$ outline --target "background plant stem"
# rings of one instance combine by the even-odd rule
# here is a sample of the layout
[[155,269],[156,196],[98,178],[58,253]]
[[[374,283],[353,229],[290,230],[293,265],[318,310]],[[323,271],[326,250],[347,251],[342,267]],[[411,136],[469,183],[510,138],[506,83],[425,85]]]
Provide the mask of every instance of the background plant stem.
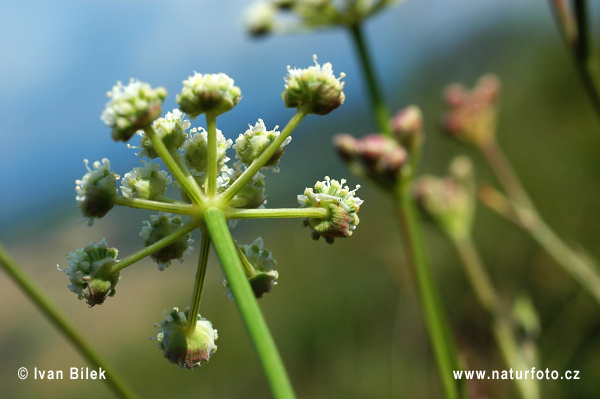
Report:
[[92,366],[105,369],[106,382],[117,396],[123,398],[136,398],[137,396],[131,388],[93,348],[84,336],[50,298],[45,295],[42,291],[20,267],[7,251],[1,243],[0,245],[0,263],[4,269],[17,285],[24,293],[81,354]]
[[237,248],[230,234],[224,214],[219,208],[208,208],[204,214],[205,222],[217,254],[222,264],[227,281],[252,341],[274,397],[278,399],[287,399],[296,398],[293,389],[274,341],[251,288],[237,252]]
[[[451,239],[460,257],[469,281],[477,299],[484,310],[491,318],[491,328],[496,342],[506,364],[509,368],[520,371],[528,370],[534,365],[528,363],[522,352],[514,332],[510,318],[502,310],[500,300],[486,271],[480,256],[470,236],[466,236],[459,239]],[[540,399],[540,390],[536,379],[515,379],[514,381],[522,399]]]
[[391,137],[392,134],[389,122],[391,117],[388,109],[382,97],[379,84],[371,62],[371,58],[369,54],[367,46],[365,42],[361,24],[355,24],[349,28],[354,45],[358,55],[363,74],[364,80],[366,82],[370,97],[370,101],[374,117],[378,128],[381,133]]

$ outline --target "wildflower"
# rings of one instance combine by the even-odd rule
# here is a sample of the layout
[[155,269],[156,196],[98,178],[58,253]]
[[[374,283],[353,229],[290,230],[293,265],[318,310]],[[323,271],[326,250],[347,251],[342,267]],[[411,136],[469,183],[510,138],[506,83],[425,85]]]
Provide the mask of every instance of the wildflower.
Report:
[[[150,221],[144,221],[140,236],[145,239],[144,244],[146,247],[155,243],[181,228],[183,224],[181,217],[161,212],[159,215],[150,215]],[[185,255],[189,254],[193,249],[192,245],[193,241],[189,232],[172,243],[151,254],[151,258],[157,262],[159,270],[163,271],[171,264],[171,260],[178,259],[182,263],[185,259]]]
[[345,75],[343,72],[338,79],[333,73],[331,63],[326,63],[322,66],[318,64],[316,55],[312,56],[316,65],[303,69],[291,69],[288,65],[288,75],[285,79],[285,89],[281,95],[287,108],[301,108],[310,113],[321,115],[327,114],[340,106],[344,102],[345,98],[343,91],[345,83],[340,81]]
[[165,319],[159,324],[155,324],[159,329],[157,334],[157,338],[159,345],[159,349],[163,351],[164,357],[181,368],[185,368],[192,369],[196,366],[200,366],[203,361],[208,362],[211,355],[215,353],[217,349],[215,341],[218,337],[217,330],[213,328],[211,322],[198,315],[195,331],[188,331],[189,311],[189,307],[185,312],[181,312],[175,307],[168,313],[164,311]]
[[447,102],[451,110],[444,116],[442,124],[444,129],[447,133],[468,143],[486,147],[490,141],[494,140],[497,120],[498,100],[500,92],[500,82],[494,75],[484,75],[478,82],[474,89],[469,93],[462,85],[454,84],[448,87],[445,94]]
[[161,87],[154,89],[148,84],[132,79],[126,87],[119,81],[107,95],[110,99],[107,103],[104,111],[101,116],[102,121],[107,125],[112,128],[112,138],[116,141],[128,141],[136,131],[150,126],[153,121],[161,115],[161,105],[167,94],[166,90]]
[[272,256],[271,252],[263,248],[264,244],[262,238],[258,237],[252,244],[239,246],[238,247],[241,253],[250,266],[250,270],[249,281],[256,297],[261,298],[266,293],[272,291],[273,286],[277,284],[278,272],[274,270],[277,265],[276,261]]
[[88,225],[91,226],[96,218],[101,218],[107,214],[114,205],[114,199],[117,194],[116,180],[118,176],[110,171],[110,163],[108,159],[104,158],[102,162],[96,161],[93,164],[93,170],[88,167],[89,160],[83,160],[88,171],[81,180],[76,180],[76,188],[78,205],[81,209],[84,216],[88,218]]
[[[176,151],[182,146],[188,137],[186,130],[190,128],[191,124],[189,120],[184,119],[184,115],[179,109],[175,109],[171,112],[168,112],[164,118],[160,118],[154,121],[152,125],[157,138],[161,140],[167,149],[171,151]],[[151,159],[157,158],[158,154],[154,148],[150,139],[143,131],[137,131],[140,136],[140,144],[142,149],[137,155],[141,157],[145,156]]]
[[253,4],[246,10],[245,17],[245,23],[248,31],[252,36],[257,37],[263,36],[274,31],[276,7],[272,2],[259,1]]
[[172,183],[172,179],[165,170],[161,171],[159,165],[153,162],[145,163],[143,167],[136,167],[130,172],[126,173],[122,180],[121,191],[124,197],[138,198],[150,200],[154,199],[165,194],[168,185]]
[[456,157],[451,163],[449,176],[442,178],[431,176],[423,176],[415,182],[414,192],[419,204],[424,213],[433,219],[450,238],[459,240],[470,234],[473,222],[475,209],[475,188],[472,163],[467,157]]
[[97,246],[92,241],[86,246],[71,253],[66,254],[67,261],[69,262],[69,268],[63,269],[57,268],[69,276],[70,283],[68,287],[71,291],[77,294],[79,299],[85,298],[87,304],[91,307],[103,303],[107,297],[115,295],[115,287],[120,278],[119,273],[112,273],[112,267],[116,264],[116,260],[118,252],[116,248],[108,248],[106,241],[103,237]]
[[176,101],[179,105],[181,110],[187,114],[193,119],[199,115],[207,112],[211,112],[218,115],[228,111],[234,107],[241,99],[241,90],[234,83],[233,79],[223,73],[215,74],[200,74],[195,71],[194,75],[183,81],[183,88],[180,94],[176,95]]
[[[233,147],[237,154],[236,157],[244,164],[248,166],[264,152],[264,151],[280,134],[277,126],[272,130],[268,131],[262,119],[259,119],[254,127],[250,125],[248,130],[244,134],[240,134]],[[287,137],[286,139],[271,158],[265,163],[264,167],[273,167],[277,165],[284,151],[284,147],[291,141],[291,137]],[[279,170],[274,168],[275,172]]]
[[[201,127],[199,131],[195,128],[190,131],[190,136],[183,146],[183,150],[185,151],[184,160],[188,167],[198,173],[205,173],[208,169],[208,133]],[[226,155],[226,151],[232,146],[233,142],[231,139],[225,139],[221,131],[217,129],[216,133],[217,139],[217,167],[219,170],[223,168],[225,164],[229,159]]]
[[396,113],[392,121],[392,130],[396,139],[401,145],[412,153],[421,146],[424,137],[422,115],[421,111],[418,107],[413,105],[403,109]]
[[[251,209],[258,208],[266,204],[265,185],[264,175],[259,172],[257,172],[248,183],[245,184],[240,191],[239,190],[229,203],[229,206],[233,208],[238,208]],[[223,192],[243,173],[242,169],[225,168],[217,178],[217,191],[219,194]]]
[[332,244],[336,237],[350,237],[359,223],[359,219],[357,213],[360,206],[363,202],[360,198],[355,196],[355,192],[361,187],[358,184],[354,190],[349,190],[349,186],[344,186],[346,180],[341,178],[341,181],[333,180],[326,176],[324,181],[320,181],[315,184],[314,189],[306,188],[303,195],[298,195],[298,200],[301,208],[306,207],[321,207],[329,210],[329,215],[324,218],[317,218],[313,217],[305,219],[304,224],[311,228],[313,239],[318,240],[321,236],[325,238],[326,242]]

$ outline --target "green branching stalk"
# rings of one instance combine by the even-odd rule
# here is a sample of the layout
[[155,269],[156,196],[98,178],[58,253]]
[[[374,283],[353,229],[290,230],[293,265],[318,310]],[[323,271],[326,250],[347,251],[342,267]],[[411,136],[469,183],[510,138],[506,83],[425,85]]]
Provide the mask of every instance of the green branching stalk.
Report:
[[162,248],[176,241],[183,236],[198,227],[199,223],[198,219],[192,219],[176,231],[172,233],[160,240],[129,256],[117,262],[112,269],[112,273],[119,272],[127,267]]
[[288,208],[266,209],[236,209],[230,208],[224,212],[227,219],[243,219],[266,218],[307,218],[311,217],[318,218],[328,218],[330,211],[326,208]]
[[217,149],[218,145],[217,138],[216,117],[217,116],[210,112],[206,112],[208,142],[208,162],[207,195],[211,198],[216,196],[216,192],[217,166],[218,161],[217,156]]
[[202,235],[200,249],[200,253],[193,292],[191,305],[190,307],[187,331],[191,332],[196,330],[197,321],[204,281],[205,279],[210,249],[211,240],[205,228],[202,228]]
[[255,159],[252,163],[231,185],[224,193],[219,196],[224,203],[228,203],[244,186],[267,162],[281,146],[307,114],[307,110],[302,109],[298,109],[295,115],[290,120],[278,136],[263,152],[259,157]]
[[213,245],[222,264],[227,281],[252,341],[275,399],[296,398],[281,358],[249,283],[238,255],[236,246],[230,234],[224,214],[220,209],[210,208],[205,211],[204,218],[207,229],[212,239]]
[[180,184],[193,203],[200,206],[204,203],[204,199],[202,197],[202,191],[198,184],[182,161],[178,154],[171,154],[164,144],[161,139],[157,137],[153,128],[150,126],[143,130],[151,141],[154,148],[171,173]]
[[116,196],[114,200],[114,204],[128,207],[166,212],[192,216],[198,213],[197,208],[193,205],[175,201],[169,202],[163,202],[134,198],[120,196]]
[[[454,238],[449,236],[459,255],[472,288],[478,301],[491,320],[491,328],[499,349],[507,366],[514,370],[525,370],[535,366],[528,363],[515,336],[510,318],[502,309],[499,297],[483,264],[471,237],[467,235],[460,238]],[[516,379],[515,383],[522,399],[540,399],[540,389],[536,379]]]
[[24,293],[81,354],[93,366],[105,370],[106,382],[116,395],[121,398],[136,398],[137,396],[126,382],[121,377],[100,355],[91,345],[84,336],[50,298],[45,295],[42,291],[20,267],[17,262],[13,259],[5,248],[0,243],[0,264],[7,273]]

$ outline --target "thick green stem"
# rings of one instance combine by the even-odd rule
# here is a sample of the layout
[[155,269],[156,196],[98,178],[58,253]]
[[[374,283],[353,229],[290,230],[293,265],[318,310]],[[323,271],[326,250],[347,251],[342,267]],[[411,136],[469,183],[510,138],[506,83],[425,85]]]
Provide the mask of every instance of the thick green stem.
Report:
[[219,208],[208,208],[204,215],[206,226],[212,239],[213,245],[222,264],[227,281],[239,309],[264,371],[273,395],[275,399],[290,398],[296,398],[277,348],[251,288],[237,252],[237,248],[230,234],[224,214]]
[[147,127],[144,131],[145,133],[150,139],[155,150],[163,161],[175,179],[182,187],[192,202],[198,206],[202,206],[204,202],[202,195],[202,191],[198,184],[182,161],[178,153],[171,154],[162,141],[162,139],[156,135],[156,133],[152,127]]
[[217,166],[218,161],[217,157],[218,147],[217,139],[216,116],[212,113],[208,112],[206,115],[207,124],[208,142],[208,165],[207,188],[207,194],[209,198],[216,197],[216,192]]
[[355,48],[357,52],[365,81],[369,92],[371,105],[377,127],[380,132],[388,136],[392,136],[390,124],[390,113],[382,97],[379,84],[371,62],[371,58],[368,52],[360,23],[349,27]]
[[135,208],[144,209],[167,212],[184,215],[193,215],[197,214],[197,209],[194,205],[177,202],[170,202],[168,203],[127,197],[117,196],[114,200],[115,205],[120,205]]
[[123,398],[133,398],[137,397],[131,388],[121,377],[119,373],[115,372],[112,368],[93,348],[84,336],[50,298],[45,295],[42,291],[25,273],[4,247],[0,243],[0,264],[8,274],[24,293],[69,341],[92,366],[105,370],[106,378],[106,382],[117,396]]
[[305,109],[300,108],[287,124],[276,139],[267,147],[259,157],[255,159],[252,163],[232,184],[220,197],[222,197],[224,203],[229,203],[238,191],[242,189],[247,182],[251,180],[254,175],[265,165],[278,150],[284,142],[307,114]]
[[241,219],[264,218],[306,218],[310,217],[319,218],[326,218],[329,214],[329,210],[326,208],[289,208],[267,209],[236,209],[230,208],[224,212],[227,219]]
[[174,242],[186,234],[198,227],[199,223],[198,219],[192,219],[176,231],[170,234],[166,237],[123,259],[117,262],[113,267],[111,273],[119,272],[127,267],[162,248]]
[[[484,267],[478,252],[470,236],[459,239],[451,239],[458,252],[470,283],[480,304],[492,320],[491,328],[495,339],[506,365],[513,370],[525,370],[533,366],[528,363],[523,354],[514,333],[510,320],[502,311],[499,298]],[[536,379],[516,379],[515,383],[523,399],[540,399],[540,394],[539,386]]]
[[421,304],[426,326],[436,361],[442,385],[446,399],[454,399],[463,398],[467,394],[465,388],[460,381],[454,379],[453,371],[460,369],[456,348],[450,326],[448,322],[427,260],[418,217],[416,207],[412,198],[404,187],[397,197],[397,206],[410,263],[413,268],[418,294]]
[[196,275],[190,310],[188,314],[188,324],[187,328],[188,332],[195,331],[197,322],[202,293],[207,267],[211,241],[209,234],[203,227],[202,230],[202,235],[200,249],[200,253]]

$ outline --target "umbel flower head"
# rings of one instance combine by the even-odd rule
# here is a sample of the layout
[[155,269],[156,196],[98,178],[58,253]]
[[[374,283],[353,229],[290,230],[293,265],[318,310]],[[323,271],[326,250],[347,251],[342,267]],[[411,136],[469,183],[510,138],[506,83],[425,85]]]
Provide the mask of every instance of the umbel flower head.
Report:
[[111,271],[116,262],[118,252],[116,248],[108,248],[106,241],[103,237],[97,246],[92,241],[86,246],[71,253],[66,254],[67,261],[69,262],[69,267],[64,269],[59,269],[69,276],[70,283],[68,287],[71,291],[77,294],[79,299],[85,298],[87,304],[91,307],[97,305],[102,304],[107,297],[115,295],[115,287],[120,278],[119,273],[112,273]]
[[93,164],[93,170],[88,167],[89,160],[83,160],[88,171],[81,180],[76,180],[76,198],[84,216],[88,218],[88,225],[91,226],[96,218],[101,218],[107,214],[114,205],[114,200],[117,195],[117,189],[116,180],[119,177],[110,171],[110,163],[108,159],[104,158],[102,162],[96,161]]
[[[183,224],[181,217],[172,215],[168,213],[164,213],[160,212],[159,215],[150,215],[150,221],[144,221],[140,235],[144,240],[144,244],[146,247],[155,243],[181,228]],[[171,260],[178,259],[182,263],[185,259],[185,255],[191,253],[193,240],[189,232],[172,243],[151,254],[151,258],[157,262],[159,270],[163,271],[171,264]]]
[[302,108],[308,113],[323,115],[327,114],[340,106],[345,101],[345,95],[343,91],[345,83],[340,80],[346,75],[342,72],[337,79],[333,73],[331,62],[321,66],[317,61],[316,55],[312,56],[316,65],[303,69],[293,69],[288,66],[288,76],[284,79],[286,83],[282,96],[286,107],[291,108]]
[[[191,125],[190,121],[184,118],[184,114],[178,109],[174,109],[172,112],[168,112],[164,118],[159,118],[154,121],[152,125],[157,137],[161,139],[166,148],[171,151],[175,151],[181,147],[188,137],[187,130]],[[137,155],[141,157],[145,156],[151,159],[156,159],[158,155],[155,150],[149,137],[142,131],[137,132],[141,136],[140,141],[141,150]]]
[[167,97],[167,91],[161,87],[154,89],[148,84],[132,79],[126,87],[119,81],[107,95],[110,99],[107,103],[104,111],[101,116],[102,121],[108,126],[112,128],[112,138],[116,141],[128,141],[134,134],[138,130],[143,129],[151,125],[153,121],[161,115],[161,108],[163,100]]
[[208,112],[218,115],[228,111],[234,107],[241,99],[241,90],[234,83],[233,79],[223,73],[215,74],[200,74],[195,71],[194,75],[183,81],[183,88],[181,93],[176,96],[176,101],[179,105],[181,110],[187,114],[193,119],[199,115]]
[[485,146],[495,138],[499,93],[500,95],[500,81],[493,75],[483,75],[473,90],[469,92],[463,86],[456,84],[451,85],[446,89],[445,96],[450,109],[443,119],[442,126],[447,133],[468,143],[480,146]]
[[348,186],[344,186],[346,180],[341,178],[341,181],[333,180],[326,176],[324,181],[320,181],[315,184],[314,189],[306,188],[303,195],[298,195],[298,200],[301,208],[306,207],[321,207],[329,210],[329,215],[325,218],[319,218],[313,217],[305,219],[304,224],[312,229],[312,235],[313,239],[318,240],[321,236],[324,237],[327,243],[332,244],[337,237],[350,237],[359,223],[359,219],[357,213],[360,206],[364,201],[354,195],[360,186],[358,184],[354,190],[350,190]]
[[213,328],[211,322],[198,315],[195,331],[188,331],[189,309],[184,312],[180,312],[178,308],[174,308],[168,313],[164,312],[165,318],[160,325],[156,324],[159,329],[157,336],[159,347],[163,352],[165,358],[182,368],[192,369],[196,366],[200,366],[203,361],[208,362],[211,355],[216,352],[217,348],[215,341],[218,337],[217,330]]
[[450,174],[444,178],[440,178],[433,176],[423,176],[416,181],[414,188],[416,198],[423,212],[437,223],[442,230],[452,239],[459,240],[469,235],[473,224],[475,208],[475,186],[472,162],[466,157],[460,156],[454,159],[450,166]]
[[168,185],[172,183],[172,179],[165,170],[160,170],[160,165],[153,162],[145,163],[143,167],[135,167],[132,171],[125,174],[121,182],[121,191],[124,197],[137,198],[152,200],[165,194]]
[[252,244],[237,246],[245,259],[251,265],[251,273],[249,276],[249,281],[256,297],[260,298],[266,293],[271,292],[279,276],[278,272],[275,269],[277,262],[272,256],[271,252],[263,248],[264,245],[262,237],[258,237]]
[[[240,134],[233,147],[237,154],[236,157],[244,164],[248,166],[264,152],[264,151],[280,134],[277,126],[272,130],[267,130],[263,120],[259,119],[255,126],[249,125],[249,129],[244,134]],[[270,159],[265,163],[264,167],[275,167],[278,163],[284,151],[284,147],[292,140],[289,136]],[[278,169],[273,170],[278,172]]]
[[[258,172],[242,188],[233,198],[229,203],[230,207],[234,208],[253,209],[261,207],[266,204],[265,185],[264,175]],[[220,176],[217,179],[217,192],[222,193],[244,172],[240,169],[227,168],[222,171]]]
[[[208,169],[208,133],[201,127],[199,131],[195,128],[190,131],[190,136],[184,144],[182,149],[185,151],[184,158],[186,165],[191,169],[197,173],[205,173]],[[233,142],[231,139],[226,139],[218,128],[216,132],[217,140],[217,169],[220,170],[229,159],[226,155],[226,151],[232,146]]]

